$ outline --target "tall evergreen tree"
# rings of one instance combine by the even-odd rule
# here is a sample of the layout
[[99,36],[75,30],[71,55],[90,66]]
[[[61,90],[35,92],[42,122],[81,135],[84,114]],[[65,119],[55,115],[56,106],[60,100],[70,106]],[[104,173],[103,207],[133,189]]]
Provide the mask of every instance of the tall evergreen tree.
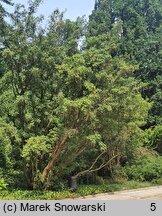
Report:
[[161,0],[119,0],[115,1],[111,0],[98,0],[96,3],[95,8],[90,16],[89,25],[89,35],[93,36],[101,34],[108,32],[112,29],[113,25],[121,20],[122,24],[121,28],[122,30],[119,42],[120,46],[117,51],[112,53],[113,55],[124,56],[131,62],[138,65],[138,69],[135,70],[134,75],[136,78],[146,83],[147,83],[147,87],[143,90],[143,97],[148,98],[155,103],[154,104],[153,107],[148,118],[148,126],[154,125],[162,123],[162,111],[161,103],[162,97],[160,93],[162,89],[161,86],[162,66],[161,62],[162,42],[162,4]]

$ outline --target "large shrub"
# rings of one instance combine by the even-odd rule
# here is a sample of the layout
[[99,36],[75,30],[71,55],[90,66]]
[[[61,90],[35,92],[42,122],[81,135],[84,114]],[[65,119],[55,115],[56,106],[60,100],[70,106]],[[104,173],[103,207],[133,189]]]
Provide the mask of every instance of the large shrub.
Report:
[[140,181],[150,181],[161,178],[162,176],[162,157],[159,156],[155,158],[151,157],[147,155],[144,155],[137,159],[136,159],[132,165],[126,165],[125,168],[126,173],[129,179],[132,179]]

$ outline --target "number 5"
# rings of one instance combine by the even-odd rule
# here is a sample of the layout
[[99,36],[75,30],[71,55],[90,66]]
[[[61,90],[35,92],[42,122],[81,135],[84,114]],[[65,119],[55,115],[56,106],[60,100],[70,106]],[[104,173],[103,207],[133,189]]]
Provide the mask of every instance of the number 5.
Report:
[[156,209],[156,203],[151,203],[150,211],[151,209],[151,211],[155,211]]

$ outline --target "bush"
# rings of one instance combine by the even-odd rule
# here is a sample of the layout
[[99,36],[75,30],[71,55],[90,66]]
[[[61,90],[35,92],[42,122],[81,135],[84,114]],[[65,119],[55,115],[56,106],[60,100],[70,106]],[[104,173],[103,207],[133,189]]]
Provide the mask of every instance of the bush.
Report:
[[8,186],[8,188],[13,189],[26,189],[27,187],[27,185],[25,183],[24,177],[22,172],[20,171],[16,171],[12,169],[6,171],[5,169],[0,169],[0,179],[4,179],[5,182]]
[[162,125],[157,125],[152,131],[152,133],[150,137],[150,142],[151,144],[158,153],[162,155]]
[[132,179],[140,181],[152,181],[156,179],[158,179],[162,177],[162,157],[159,156],[155,158],[152,158],[145,155],[136,160],[135,161],[132,165],[129,165],[125,166],[125,171],[129,179]]

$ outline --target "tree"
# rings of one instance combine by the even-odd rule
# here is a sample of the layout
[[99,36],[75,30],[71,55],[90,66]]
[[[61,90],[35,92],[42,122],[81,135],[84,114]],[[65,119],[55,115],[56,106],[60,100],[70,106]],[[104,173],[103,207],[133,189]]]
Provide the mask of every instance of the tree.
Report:
[[[3,19],[8,15],[9,15],[5,9],[4,8],[2,4],[3,3],[10,5],[14,5],[10,2],[12,1],[5,0],[1,0],[0,3],[0,58],[1,62],[0,67],[0,76],[2,75],[3,71],[4,63],[2,59],[1,56],[1,49],[5,48],[4,47],[4,43],[3,45],[4,39],[4,37],[7,33],[8,26],[5,20]],[[3,64],[1,63],[3,62]]]
[[[45,35],[44,30],[38,26],[41,19],[35,18],[34,15],[36,9],[40,1],[33,1],[27,11],[23,6],[17,5],[14,14],[11,15],[12,21],[12,27],[5,40],[4,44],[6,45],[3,51],[3,60],[7,63],[6,67],[6,71],[1,81],[5,84],[1,88],[2,98],[1,96],[1,101],[5,105],[1,107],[1,114],[7,122],[12,122],[16,128],[21,141],[20,142],[20,153],[23,149],[23,154],[26,158],[28,148],[28,153],[33,152],[34,156],[35,154],[33,151],[42,145],[42,150],[37,152],[39,158],[39,152],[44,156],[47,142],[48,150],[52,142],[62,142],[62,137],[68,137],[74,130],[64,128],[62,124],[62,116],[60,112],[63,108],[60,84],[62,82],[59,77],[60,76],[57,72],[57,68],[62,62],[66,54],[71,55],[77,51],[76,43],[79,37],[81,26],[81,20],[78,19],[76,23],[68,20],[64,21],[60,18],[60,14],[56,10],[55,19],[59,21],[54,23],[53,16],[51,18],[52,25],[50,26],[47,34]],[[25,175],[30,187],[33,187],[34,178],[35,178],[37,174],[31,165],[28,170],[27,163],[28,159],[23,164],[24,175]],[[75,45],[73,50],[69,51],[69,49],[72,49],[71,42],[74,41]],[[73,28],[74,34],[73,36],[68,34]],[[41,171],[43,166],[41,163],[44,158],[40,159]],[[63,28],[59,29],[61,21]],[[66,42],[71,43],[67,46]],[[9,98],[5,97],[8,93]],[[48,152],[49,158],[50,156],[50,152]],[[31,141],[33,145],[32,149]],[[46,159],[44,163],[48,160]]]
[[135,70],[134,75],[135,77],[143,82],[147,83],[147,88],[146,86],[142,93],[144,98],[149,98],[149,100],[155,102],[149,114],[147,127],[152,126],[157,124],[161,124],[161,105],[161,97],[159,93],[161,90],[160,79],[161,81],[161,51],[162,47],[161,42],[161,35],[162,17],[161,2],[160,0],[152,1],[142,0],[144,1],[137,0],[133,1],[127,0],[122,1],[120,0],[116,1],[106,0],[97,0],[97,5],[90,16],[89,25],[89,34],[92,36],[105,33],[110,31],[115,23],[122,21],[120,40],[120,46],[117,51],[112,53],[113,55],[124,56],[133,64],[137,64],[140,66]]
[[[75,178],[85,174],[97,171],[108,166],[112,176],[116,165],[120,164],[120,160],[128,154],[127,150],[130,146],[131,150],[138,147],[142,131],[139,127],[145,124],[145,120],[150,104],[141,97],[140,91],[141,85],[133,78],[132,74],[138,67],[128,62],[124,56],[115,55],[120,48],[120,44],[122,31],[122,21],[114,22],[107,33],[103,31],[99,36],[89,34],[83,43],[83,47],[78,47],[78,41],[83,35],[85,28],[84,20],[79,18],[74,22],[68,20],[64,20],[63,15],[57,10],[53,12],[47,31],[41,27],[41,18],[35,17],[35,12],[38,6],[41,1],[31,1],[27,11],[24,6],[17,5],[14,14],[11,15],[12,22],[4,41],[4,48],[2,54],[2,59],[5,63],[5,70],[1,79],[0,94],[0,117],[3,118],[3,126],[0,125],[0,131],[7,131],[7,127],[12,128],[12,134],[5,133],[5,137],[8,143],[11,148],[11,152],[15,152],[15,148],[19,149],[16,156],[21,162],[18,169],[22,169],[29,187],[33,189],[48,188],[53,180],[64,175],[71,175]],[[16,162],[14,155],[8,154],[11,158],[11,160]],[[100,6],[96,2],[96,9]]]
[[2,37],[5,30],[4,28],[6,28],[6,23],[4,19],[4,17],[8,14],[6,10],[4,8],[2,3],[8,4],[9,5],[13,5],[12,1],[10,0],[0,0],[0,40],[1,38]]

